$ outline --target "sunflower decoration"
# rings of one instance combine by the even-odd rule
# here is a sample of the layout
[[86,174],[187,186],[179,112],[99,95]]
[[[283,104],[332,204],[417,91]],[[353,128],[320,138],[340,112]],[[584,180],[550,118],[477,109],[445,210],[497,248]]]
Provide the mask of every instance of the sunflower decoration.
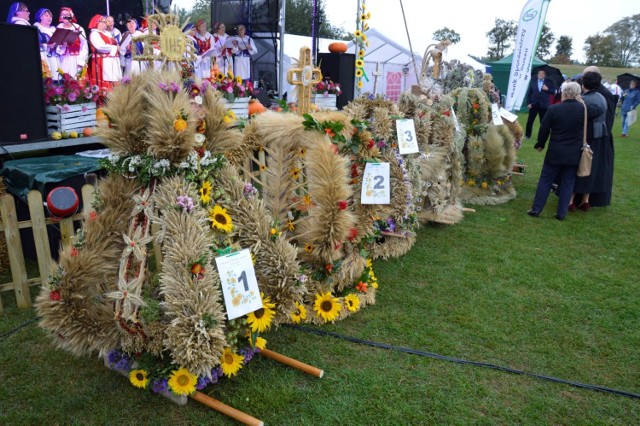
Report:
[[147,372],[144,370],[139,369],[135,369],[130,371],[129,375],[129,379],[132,385],[138,388],[144,389],[147,387],[149,380]]
[[339,299],[334,297],[330,292],[326,292],[321,294],[316,294],[316,296],[313,308],[319,318],[321,318],[326,322],[333,322],[338,316],[340,312],[341,308]]
[[205,205],[209,203],[211,199],[212,185],[210,181],[204,181],[201,186],[199,190],[200,198],[201,203]]
[[356,71],[357,85],[359,92],[363,86],[362,78],[363,79],[368,82],[369,80],[364,68],[364,63],[363,59],[366,53],[366,49],[369,45],[369,42],[365,33],[369,28],[368,21],[372,15],[366,9],[365,0],[362,1],[356,23],[356,30],[353,34],[358,51],[358,58],[355,64]]
[[233,352],[231,348],[226,347],[223,352],[220,359],[220,365],[225,376],[230,377],[237,375],[238,371],[242,368],[244,357]]
[[180,395],[188,395],[193,393],[196,389],[197,379],[196,375],[192,374],[185,368],[181,368],[178,370],[172,371],[171,375],[168,381],[168,385],[173,394]]
[[261,337],[257,337],[255,343],[255,348],[262,350],[266,348],[267,340]]
[[209,219],[211,223],[212,228],[223,232],[228,233],[233,230],[233,224],[232,219],[225,208],[224,208],[219,205],[215,205],[212,209],[209,210]]
[[344,302],[345,306],[349,312],[354,312],[359,310],[360,306],[360,300],[356,294],[351,293],[344,297]]
[[251,328],[252,331],[261,333],[269,329],[276,312],[275,311],[276,305],[270,301],[270,298],[261,293],[262,303],[262,307],[256,311],[252,312],[247,315],[247,323]]
[[298,324],[305,321],[306,320],[307,314],[306,307],[302,304],[300,302],[296,302],[295,305],[296,307],[294,311],[290,313],[290,316],[293,324]]

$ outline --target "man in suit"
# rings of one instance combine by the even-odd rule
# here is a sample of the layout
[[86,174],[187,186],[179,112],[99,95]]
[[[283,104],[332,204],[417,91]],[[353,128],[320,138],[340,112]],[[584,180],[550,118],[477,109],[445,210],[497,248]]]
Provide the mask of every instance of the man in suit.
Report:
[[529,114],[526,126],[525,137],[527,139],[531,138],[533,124],[538,114],[540,118],[541,123],[550,103],[550,95],[553,96],[557,92],[552,80],[546,78],[546,73],[543,69],[537,72],[537,79],[531,79],[527,92],[526,97],[527,108],[529,109]]

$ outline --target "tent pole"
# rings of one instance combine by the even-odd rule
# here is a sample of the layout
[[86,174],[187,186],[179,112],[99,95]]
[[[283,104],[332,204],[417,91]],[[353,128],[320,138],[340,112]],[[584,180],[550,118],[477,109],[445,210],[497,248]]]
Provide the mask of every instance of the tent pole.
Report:
[[286,0],[281,0],[282,4],[280,14],[280,41],[279,45],[280,49],[279,56],[279,65],[278,88],[278,95],[281,100],[284,93],[284,80],[285,70],[283,69],[284,63],[284,52],[285,30]]
[[106,0],[106,12],[107,16],[110,16],[110,1],[108,0]]
[[408,29],[405,12],[404,9],[402,0],[399,0],[404,22],[405,28],[407,35],[410,49],[411,53],[411,57],[414,68],[414,71],[417,79],[419,76],[412,46],[411,40]]

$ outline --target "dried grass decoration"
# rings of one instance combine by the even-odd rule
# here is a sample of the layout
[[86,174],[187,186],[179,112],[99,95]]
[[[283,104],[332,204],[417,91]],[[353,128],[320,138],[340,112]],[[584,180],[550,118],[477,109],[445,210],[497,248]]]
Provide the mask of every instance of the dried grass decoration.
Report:
[[[79,355],[95,352],[107,355],[111,367],[128,371],[135,367],[136,371],[131,381],[136,386],[182,394],[216,382],[219,376],[236,374],[266,342],[258,334],[288,317],[302,299],[304,288],[295,278],[299,271],[295,248],[283,239],[273,238],[268,231],[273,221],[261,201],[246,189],[235,168],[227,162],[222,152],[237,150],[242,136],[234,124],[225,122],[225,111],[208,84],[181,80],[178,73],[149,71],[115,88],[104,111],[109,120],[97,131],[113,154],[103,165],[111,172],[99,187],[95,214],[88,217],[74,247],[63,250],[51,284],[38,295],[37,306],[43,328],[50,332],[59,346]],[[263,308],[249,316],[227,321],[221,294],[219,277],[212,263],[215,257],[239,248],[249,248],[256,262],[258,284],[263,294]],[[246,322],[257,315],[261,318],[259,330]]]

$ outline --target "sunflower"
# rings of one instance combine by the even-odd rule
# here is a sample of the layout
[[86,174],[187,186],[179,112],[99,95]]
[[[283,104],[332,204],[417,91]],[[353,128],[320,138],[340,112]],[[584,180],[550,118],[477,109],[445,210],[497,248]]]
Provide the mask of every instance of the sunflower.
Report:
[[291,175],[293,179],[297,180],[300,174],[300,170],[301,171],[298,167],[295,167],[291,169]]
[[367,19],[367,14],[363,13],[360,16],[360,20],[364,21],[365,20]]
[[149,381],[147,373],[145,370],[138,369],[136,370],[132,370],[129,374],[129,379],[132,385],[138,388],[142,388],[142,389],[146,388]]
[[266,343],[267,343],[266,339],[265,339],[261,337],[257,337],[255,343],[255,347],[261,350],[262,350],[266,348]]
[[237,354],[232,351],[231,348],[227,347],[224,350],[221,356],[220,361],[221,367],[224,375],[230,377],[236,375],[241,368],[243,363],[244,357]]
[[358,79],[359,78],[363,76],[363,72],[362,69],[358,68],[359,69],[356,69],[355,75]]
[[367,38],[365,34],[363,33],[361,37],[361,38],[363,42],[367,42]]
[[224,74],[220,73],[218,73],[216,77],[218,78],[216,79],[220,81],[223,80],[225,78]]
[[237,84],[242,84],[242,78],[239,76],[237,76],[235,80]]
[[361,37],[363,35],[361,31],[360,30],[356,30],[354,33],[354,36],[357,38]]
[[305,245],[305,249],[304,249],[307,254],[311,254],[313,251],[314,250],[314,246],[312,244],[308,243]]
[[304,148],[300,148],[298,152],[301,157],[304,157],[306,153],[306,149]]
[[362,68],[364,65],[364,61],[361,59],[357,59],[355,63],[356,68]]
[[231,217],[227,214],[227,210],[218,205],[215,205],[214,208],[209,210],[209,219],[211,223],[212,228],[217,229],[224,232],[229,232],[233,229],[233,225]]
[[364,51],[366,50],[360,49],[358,52],[358,56],[359,58],[363,58],[364,57],[366,52]]
[[363,87],[363,83],[360,79],[357,84],[359,90],[360,89]]
[[346,307],[350,312],[354,312],[360,309],[360,299],[355,294],[351,293],[344,297],[344,303]]
[[298,302],[295,303],[296,309],[291,313],[290,314],[291,319],[294,324],[298,324],[306,319],[306,314],[307,314],[305,306]]
[[316,294],[316,296],[313,308],[317,315],[317,316],[322,318],[326,322],[332,322],[338,317],[341,307],[340,303],[338,298],[333,297],[330,292],[320,294]]
[[227,75],[229,78],[229,79],[233,80],[234,79],[234,75],[232,71],[232,70],[229,69]]
[[188,395],[196,391],[197,378],[196,375],[192,374],[185,368],[181,368],[178,370],[172,371],[171,375],[168,381],[169,388],[174,394],[179,395]]
[[261,293],[262,303],[262,307],[256,311],[252,312],[247,315],[247,322],[251,327],[252,332],[263,332],[269,329],[271,325],[273,318],[275,315],[275,304],[271,302],[269,296],[265,297],[263,292]]
[[265,171],[267,169],[266,165],[261,164],[259,167],[260,171]]
[[199,190],[200,196],[200,200],[203,204],[207,204],[209,203],[211,199],[211,195],[212,185],[210,181],[204,181],[200,189]]

